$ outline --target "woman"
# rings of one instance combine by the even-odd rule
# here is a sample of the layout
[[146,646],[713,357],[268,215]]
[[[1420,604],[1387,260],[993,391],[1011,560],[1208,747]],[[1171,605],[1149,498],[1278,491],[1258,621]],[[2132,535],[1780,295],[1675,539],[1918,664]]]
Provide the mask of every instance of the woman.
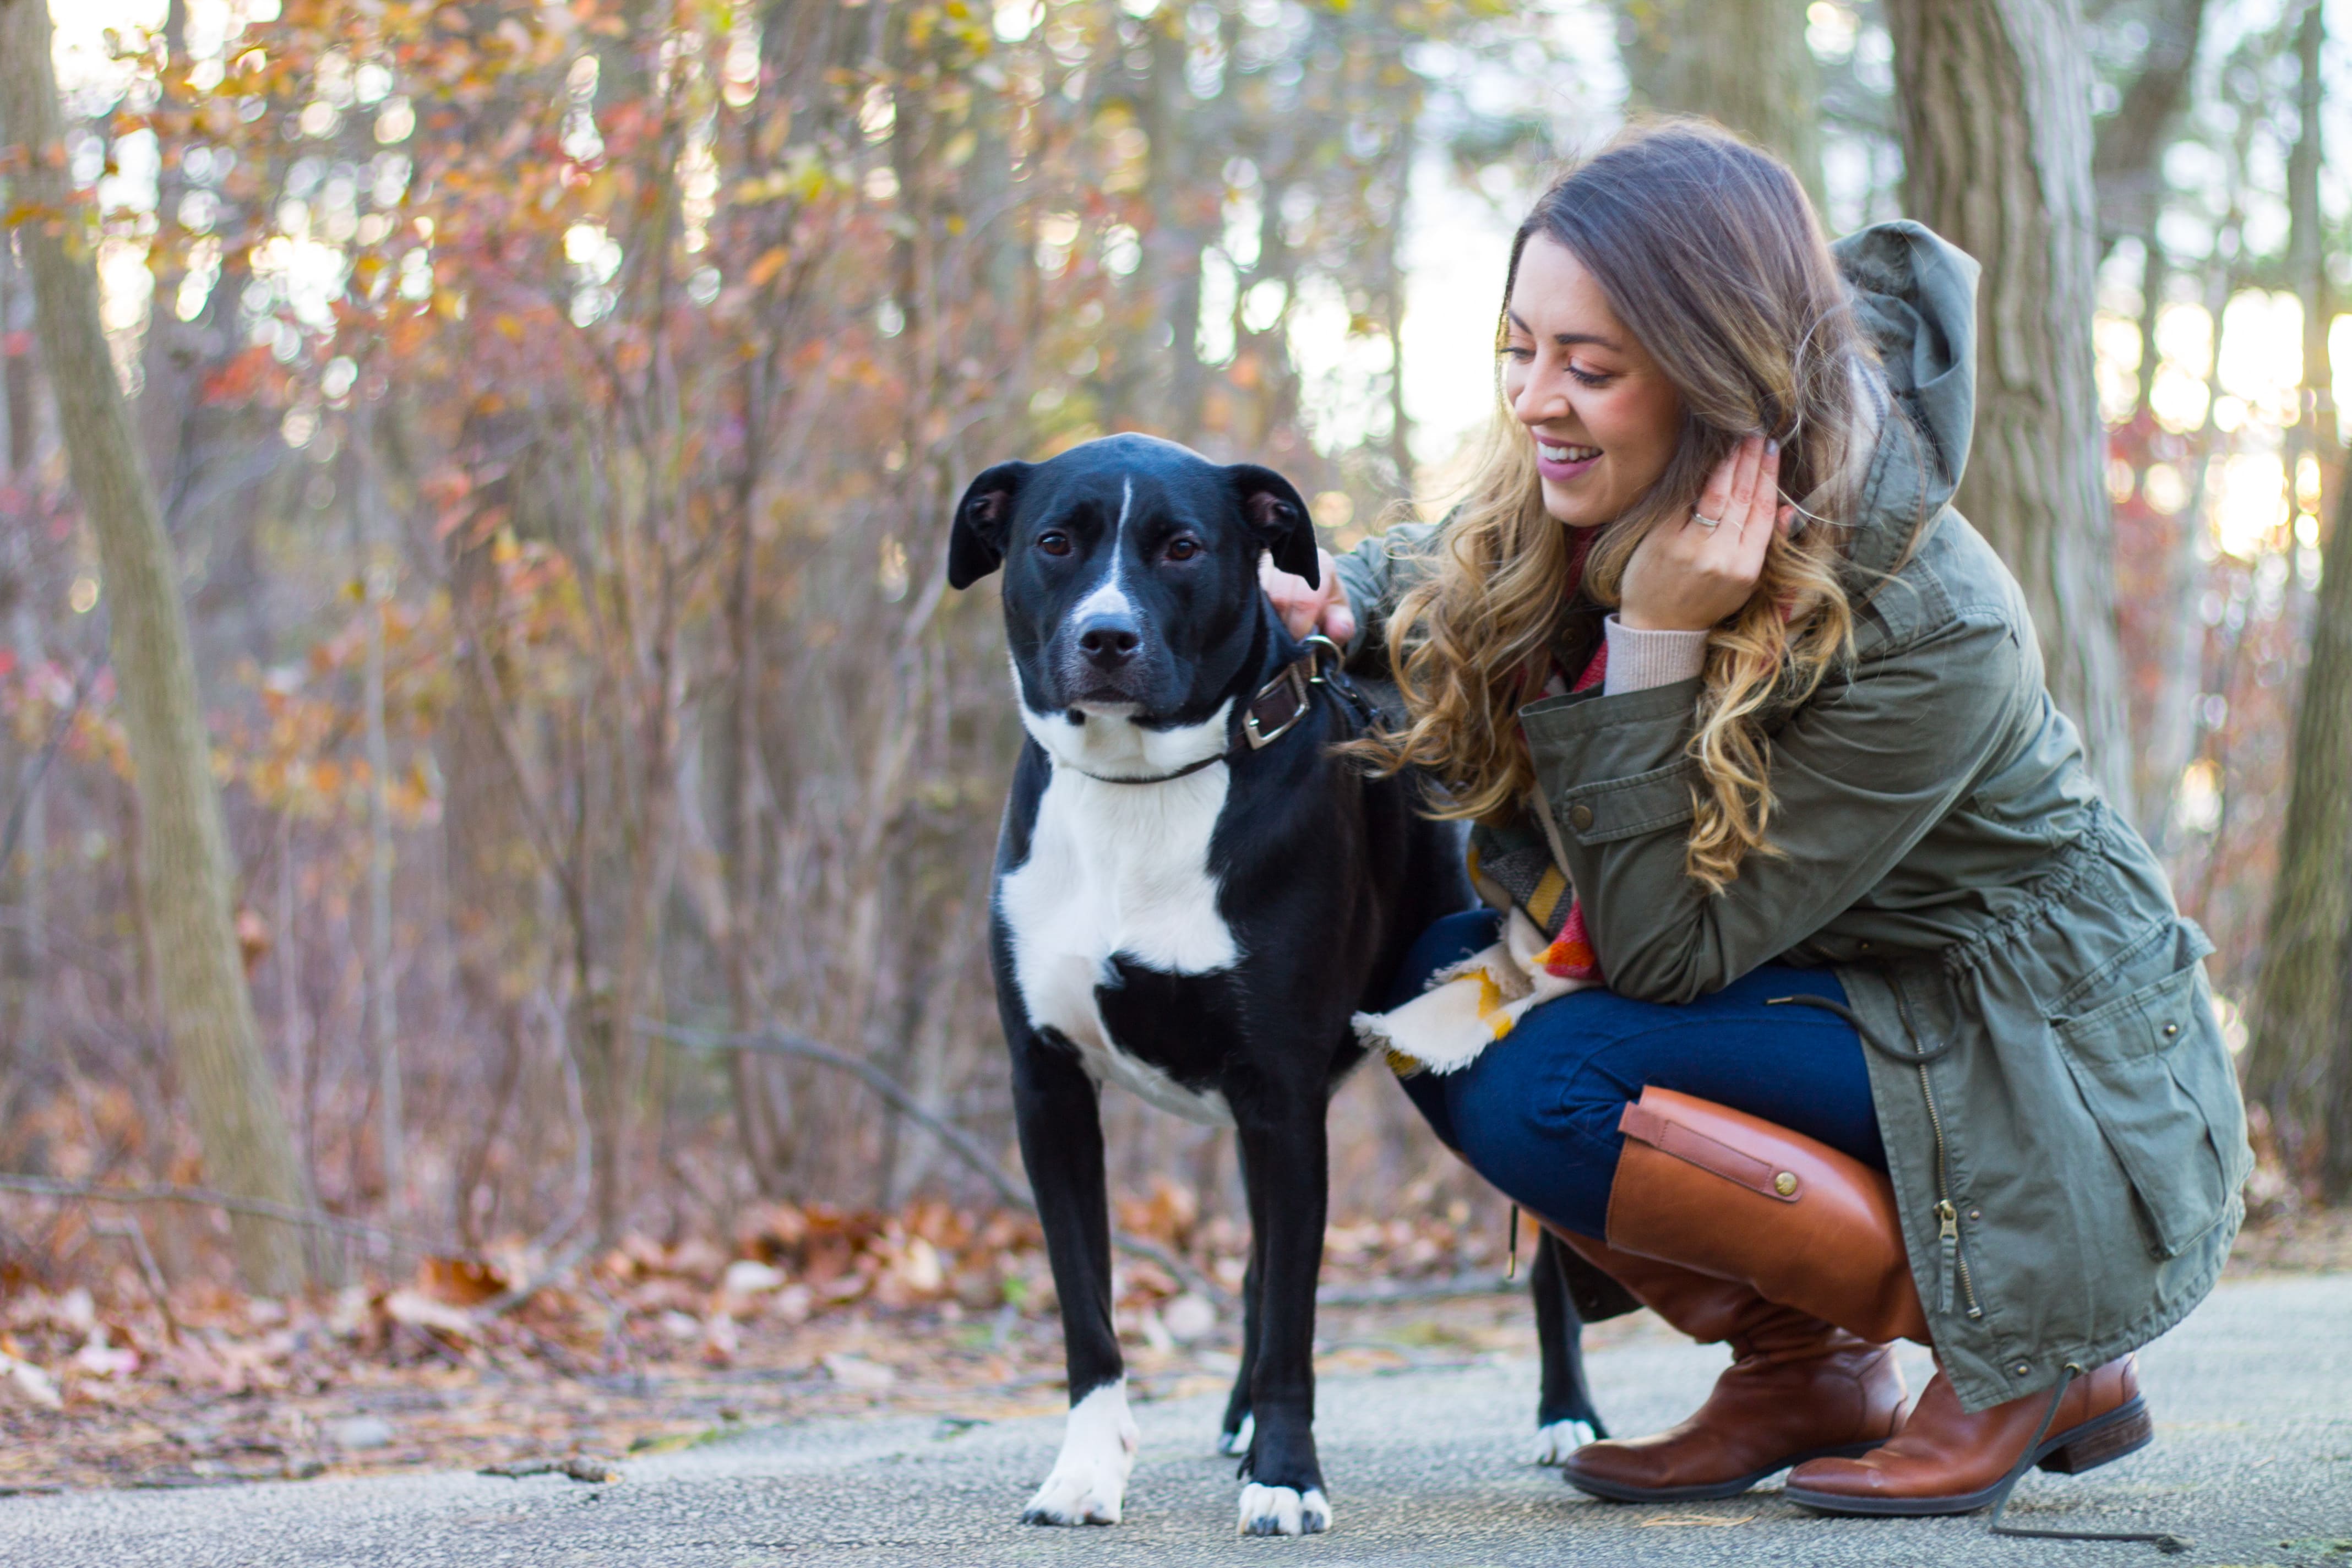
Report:
[[[1492,910],[1442,921],[1421,940],[1389,1015],[1367,1019],[1438,1134],[1486,1176],[1676,1327],[1736,1352],[1706,1404],[1668,1433],[1585,1446],[1565,1466],[1578,1487],[1621,1500],[1727,1497],[1792,1464],[1787,1496],[1826,1511],[1931,1515],[1992,1503],[2028,1462],[2078,1471],[2142,1446],[2152,1431],[2129,1352],[2172,1326],[2209,1290],[2235,1235],[2252,1153],[2200,962],[2210,944],[2177,910],[2151,852],[2090,782],[2074,727],[2049,701],[2030,615],[2012,576],[1950,503],[1970,442],[1975,264],[1916,224],[1885,224],[1826,247],[1796,180],[1776,161],[1708,128],[1675,123],[1629,136],[1553,186],[1516,236],[1500,336],[1503,405],[1477,474],[1444,524],[1398,527],[1332,563],[1320,588],[1269,573],[1268,590],[1296,631],[1318,625],[1404,691],[1405,724],[1369,744],[1379,763],[1429,768],[1473,826],[1472,872]],[[1900,1336],[1932,1344],[1939,1371],[1914,1405],[1888,1348]]]

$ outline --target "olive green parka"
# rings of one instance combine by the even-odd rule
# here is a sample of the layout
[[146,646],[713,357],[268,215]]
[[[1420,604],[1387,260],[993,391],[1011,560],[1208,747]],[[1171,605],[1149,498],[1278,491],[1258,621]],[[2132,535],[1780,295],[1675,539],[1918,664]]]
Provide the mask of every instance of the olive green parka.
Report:
[[[2215,1280],[2243,1215],[2240,1189],[2252,1164],[2239,1091],[2200,963],[2211,944],[2176,908],[2159,864],[2087,776],[2076,728],[2051,703],[2029,608],[2012,574],[1949,501],[1968,454],[1973,416],[1975,262],[1923,227],[1905,221],[1864,229],[1835,247],[1863,327],[1876,344],[1892,394],[1852,519],[1847,584],[1858,611],[1853,659],[1807,700],[1783,711],[1770,738],[1771,854],[1750,854],[1732,885],[1712,897],[1684,872],[1696,767],[1686,754],[1699,682],[1541,699],[1519,711],[1540,787],[1608,984],[1622,994],[1685,1003],[1769,962],[1834,968],[1863,1027],[1874,1096],[1910,1258],[1941,1363],[1971,1410],[2047,1389],[2068,1365],[2089,1370],[2161,1334],[2198,1304]],[[1339,575],[1361,625],[1356,659],[1381,662],[1381,624],[1444,525],[1396,527],[1339,561]]]

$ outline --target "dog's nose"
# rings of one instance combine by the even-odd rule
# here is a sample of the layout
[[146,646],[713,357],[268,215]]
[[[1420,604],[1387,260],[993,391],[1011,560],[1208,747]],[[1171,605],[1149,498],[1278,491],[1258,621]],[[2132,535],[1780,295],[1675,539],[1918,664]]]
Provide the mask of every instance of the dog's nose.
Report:
[[1078,646],[1087,661],[1098,668],[1108,670],[1118,668],[1130,661],[1139,647],[1139,634],[1133,621],[1122,616],[1099,616],[1086,624],[1079,636]]

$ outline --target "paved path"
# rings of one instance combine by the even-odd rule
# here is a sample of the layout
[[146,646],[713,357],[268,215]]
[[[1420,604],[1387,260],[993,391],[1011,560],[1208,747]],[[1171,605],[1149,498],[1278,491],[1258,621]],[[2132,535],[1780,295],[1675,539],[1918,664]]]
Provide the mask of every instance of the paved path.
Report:
[[[1051,1462],[1059,1420],[1007,1421],[946,1436],[933,1418],[874,1417],[757,1432],[682,1453],[628,1462],[624,1483],[593,1488],[551,1478],[515,1482],[457,1475],[318,1481],[189,1493],[117,1492],[0,1500],[0,1563],[9,1568],[219,1568],[541,1564],[956,1568],[985,1564],[1425,1564],[1434,1568],[1570,1563],[2002,1564],[2290,1564],[2352,1568],[2352,1274],[2258,1279],[2225,1285],[2188,1323],[2142,1354],[2159,1442],[2147,1451],[2080,1479],[2033,1475],[2021,1490],[2011,1520],[2043,1528],[2164,1529],[2194,1538],[2189,1556],[2164,1559],[2148,1546],[2002,1541],[1985,1537],[1981,1520],[1893,1521],[1822,1520],[1763,1489],[1726,1503],[1639,1509],[1595,1503],[1522,1462],[1534,1369],[1516,1360],[1463,1369],[1326,1378],[1320,1430],[1337,1513],[1333,1533],[1299,1542],[1236,1539],[1232,1465],[1207,1453],[1218,1405],[1206,1396],[1141,1405],[1143,1447],[1124,1524],[1109,1531],[1046,1531],[1013,1522],[1025,1494]],[[1644,1333],[1593,1357],[1598,1398],[1622,1431],[1649,1430],[1680,1417],[1705,1392],[1723,1352],[1671,1342]]]

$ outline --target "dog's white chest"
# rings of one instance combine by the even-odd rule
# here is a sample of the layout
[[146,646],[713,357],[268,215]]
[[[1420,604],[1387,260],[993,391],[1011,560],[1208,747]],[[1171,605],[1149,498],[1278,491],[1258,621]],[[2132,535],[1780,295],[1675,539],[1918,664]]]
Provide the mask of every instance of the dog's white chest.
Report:
[[1194,1121],[1231,1126],[1233,1114],[1220,1093],[1190,1089],[1127,1051],[1109,1035],[1096,992],[1111,976],[1112,955],[1167,974],[1203,974],[1231,968],[1240,956],[1234,934],[1217,910],[1217,886],[1209,870],[1208,847],[1230,784],[1226,768],[1213,766],[1177,781],[1146,785],[1105,783],[1058,768],[1040,800],[1027,860],[999,884],[999,909],[1009,934],[1015,975],[1032,1026],[1056,1030],[1076,1047],[1097,1081],[1114,1081],[1154,1105]]

